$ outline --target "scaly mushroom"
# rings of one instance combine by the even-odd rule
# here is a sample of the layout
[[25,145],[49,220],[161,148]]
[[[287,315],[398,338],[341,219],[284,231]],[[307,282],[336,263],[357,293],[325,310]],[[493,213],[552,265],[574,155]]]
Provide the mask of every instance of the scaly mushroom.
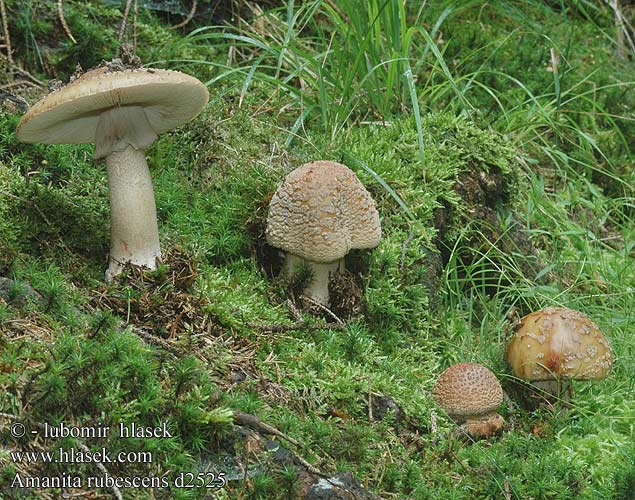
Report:
[[489,369],[477,363],[460,363],[449,367],[441,374],[434,385],[432,393],[435,400],[447,413],[456,422],[469,434],[480,437],[492,436],[505,425],[505,420],[496,411],[503,401],[503,393],[502,388],[497,378]]
[[266,237],[269,244],[286,252],[282,273],[286,277],[292,277],[304,262],[312,272],[312,279],[303,294],[323,305],[329,305],[328,285],[331,274],[344,271],[344,256],[352,249],[368,249],[377,246],[381,238],[380,220],[373,199],[354,173],[344,165],[329,161],[315,161],[301,166],[288,174],[271,199],[267,222]]
[[119,273],[126,262],[155,269],[157,260],[161,257],[155,203],[151,179],[145,156],[145,149],[162,133],[189,121],[203,109],[209,98],[207,88],[199,80],[179,72],[159,69],[141,69],[113,71],[107,65],[87,72],[67,85],[51,93],[35,104],[23,117],[18,127],[17,136],[21,142],[57,144],[95,143],[95,160],[106,159],[111,211],[111,245],[109,266],[105,278],[108,282]]
[[528,315],[522,318],[510,343],[507,352],[507,359],[516,377],[533,382],[551,395],[560,395],[560,381],[564,379],[575,380],[594,380],[606,378],[612,366],[612,352],[609,342],[596,325],[583,313],[566,308],[547,308]]

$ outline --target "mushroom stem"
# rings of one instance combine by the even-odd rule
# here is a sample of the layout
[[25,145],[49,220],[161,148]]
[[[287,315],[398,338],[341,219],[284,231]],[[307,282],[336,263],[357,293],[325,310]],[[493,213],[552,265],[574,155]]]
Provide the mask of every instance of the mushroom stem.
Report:
[[572,387],[570,380],[556,379],[551,380],[533,381],[532,384],[538,388],[540,397],[553,400],[556,399],[567,402],[571,399]]
[[109,267],[106,273],[106,281],[110,281],[121,272],[124,264],[128,262],[151,269],[156,269],[156,262],[161,256],[155,203],[151,178],[144,151],[128,146],[122,151],[113,151],[106,157],[111,213],[111,243]]
[[331,262],[321,263],[310,261],[293,254],[287,253],[283,264],[282,275],[289,280],[303,266],[308,267],[312,274],[310,281],[303,292],[305,296],[310,298],[321,305],[328,306],[330,301],[329,294],[329,283],[331,275],[338,273],[343,273],[345,269],[345,263],[344,258],[336,260]]

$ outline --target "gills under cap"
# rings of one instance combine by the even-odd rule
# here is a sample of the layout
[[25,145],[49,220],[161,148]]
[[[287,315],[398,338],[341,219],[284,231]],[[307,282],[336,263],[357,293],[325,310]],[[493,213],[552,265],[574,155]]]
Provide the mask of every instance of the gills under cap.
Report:
[[379,217],[373,199],[354,173],[347,167],[339,163],[328,161],[315,161],[301,166],[288,174],[273,196],[269,208],[266,235],[268,244],[309,261],[321,263],[332,262],[342,258],[352,249],[365,249],[377,246],[381,238],[381,229]]
[[17,129],[17,137],[22,142],[58,144],[94,143],[97,127],[101,113],[115,108],[136,107],[143,111],[150,126],[157,135],[174,128],[190,120],[199,113],[206,104],[209,96],[206,86],[195,78],[177,71],[144,68],[113,71],[104,66],[89,71],[69,84],[53,92],[35,104],[23,117]]

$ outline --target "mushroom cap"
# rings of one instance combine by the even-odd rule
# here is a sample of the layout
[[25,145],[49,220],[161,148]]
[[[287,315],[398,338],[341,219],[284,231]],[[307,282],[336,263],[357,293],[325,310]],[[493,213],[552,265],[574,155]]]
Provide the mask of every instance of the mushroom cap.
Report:
[[170,130],[190,120],[200,112],[208,101],[209,96],[206,86],[194,77],[176,71],[142,68],[133,70],[113,71],[104,66],[88,71],[67,85],[49,94],[36,103],[23,117],[17,129],[17,137],[21,142],[56,144],[95,143],[95,133],[101,113],[115,107],[134,106],[143,108],[149,123],[157,134]]
[[342,164],[329,161],[315,161],[301,166],[289,173],[275,192],[270,202],[266,233],[267,242],[271,245],[310,261],[323,263],[335,261],[342,258],[352,249],[363,249],[376,247],[381,238],[381,229],[379,217],[375,204],[369,193],[353,172]]
[[503,393],[501,385],[495,375],[487,368],[477,363],[460,363],[447,368],[439,377],[434,385],[432,393],[435,400],[452,418],[461,420],[470,417],[474,417],[494,412],[503,401]]
[[595,324],[583,313],[565,308],[546,308],[523,317],[508,347],[507,359],[516,377],[531,381],[552,380],[556,378],[565,378],[581,380],[602,379],[609,374],[612,364],[612,354],[609,342]]

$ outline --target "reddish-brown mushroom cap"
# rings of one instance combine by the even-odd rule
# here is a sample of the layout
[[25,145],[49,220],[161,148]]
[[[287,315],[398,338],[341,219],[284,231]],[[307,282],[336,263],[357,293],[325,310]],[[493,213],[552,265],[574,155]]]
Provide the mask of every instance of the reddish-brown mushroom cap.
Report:
[[562,378],[580,380],[603,379],[609,374],[612,364],[612,354],[609,342],[595,324],[583,313],[565,308],[548,308],[523,317],[510,343],[507,353],[507,359],[515,375],[519,378],[531,381],[544,381]]
[[432,393],[435,400],[448,414],[451,418],[461,421],[471,417],[477,417],[494,412],[503,403],[503,393],[502,388],[497,378],[488,368],[476,363],[459,363],[448,368],[441,374],[435,384]]

